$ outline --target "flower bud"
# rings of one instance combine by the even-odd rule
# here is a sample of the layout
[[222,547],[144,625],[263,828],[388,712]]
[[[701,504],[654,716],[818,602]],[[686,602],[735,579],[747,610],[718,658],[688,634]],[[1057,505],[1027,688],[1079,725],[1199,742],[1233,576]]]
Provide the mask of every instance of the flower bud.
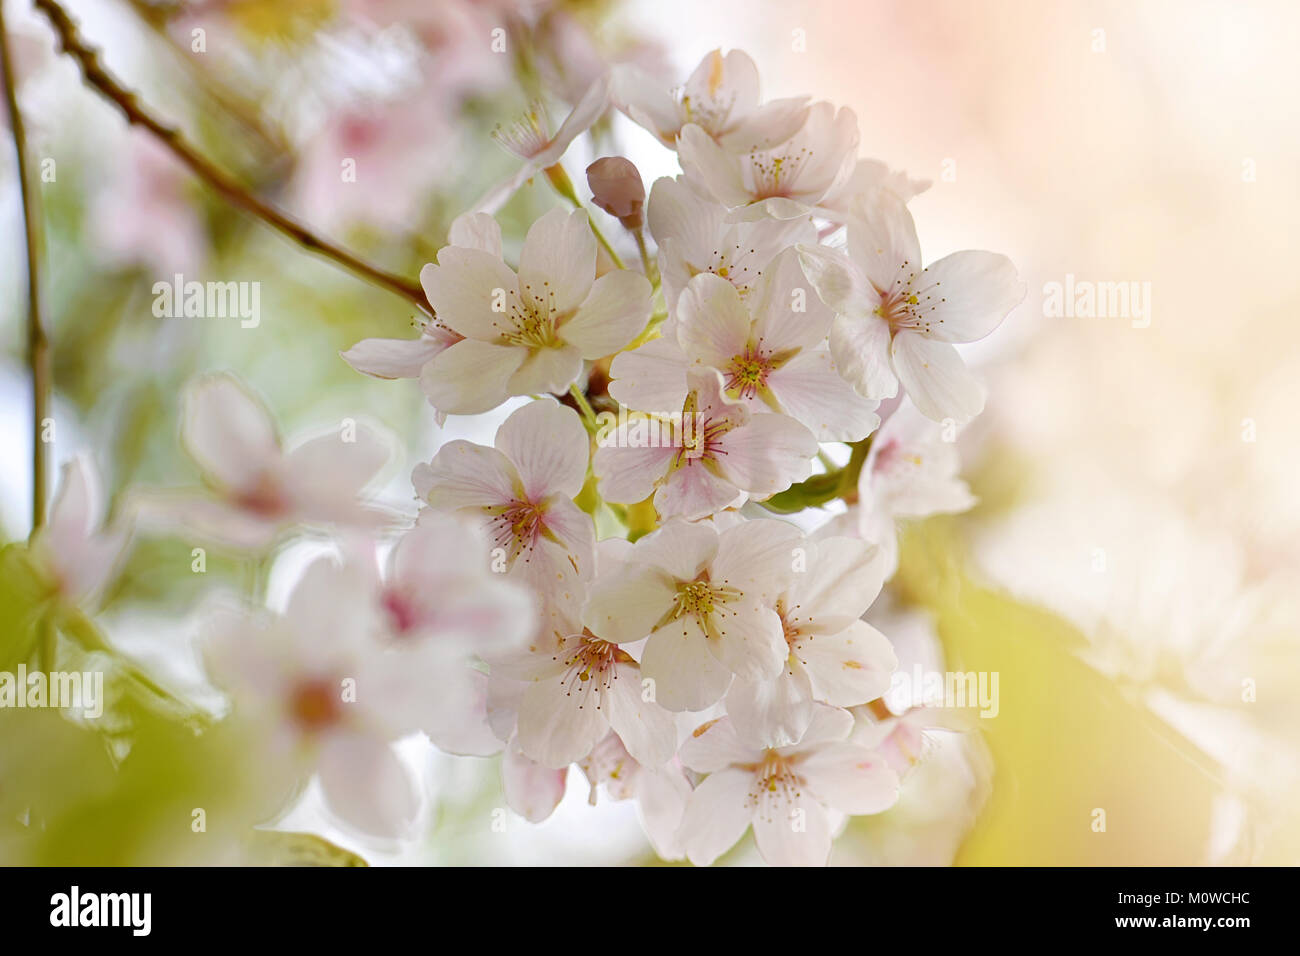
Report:
[[624,227],[630,230],[640,229],[643,223],[643,208],[646,194],[639,172],[632,162],[621,156],[599,158],[586,168],[587,180],[593,194],[593,200],[596,205],[619,220]]

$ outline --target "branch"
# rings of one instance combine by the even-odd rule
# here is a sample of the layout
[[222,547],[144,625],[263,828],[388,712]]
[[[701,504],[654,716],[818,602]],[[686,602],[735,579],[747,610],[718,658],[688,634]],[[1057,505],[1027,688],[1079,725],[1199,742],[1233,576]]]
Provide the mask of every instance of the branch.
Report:
[[33,491],[32,496],[32,535],[42,526],[46,517],[47,467],[46,444],[42,435],[50,391],[51,365],[48,344],[41,315],[40,281],[41,225],[38,196],[34,189],[27,163],[27,153],[24,123],[18,107],[16,81],[4,18],[3,5],[0,1],[0,64],[12,137],[17,157],[17,167],[25,232],[25,251],[28,293],[27,346],[32,385],[33,433],[32,456]]
[[402,297],[428,313],[433,311],[419,283],[388,272],[366,262],[339,246],[319,236],[277,209],[259,199],[207,159],[174,128],[157,119],[139,100],[137,95],[123,86],[101,63],[98,52],[83,40],[75,23],[55,0],[35,0],[35,5],[50,21],[59,37],[62,51],[77,61],[86,83],[118,107],[129,123],[149,131],[198,177],[206,182],[228,201],[263,221],[306,249],[331,260],[366,280]]

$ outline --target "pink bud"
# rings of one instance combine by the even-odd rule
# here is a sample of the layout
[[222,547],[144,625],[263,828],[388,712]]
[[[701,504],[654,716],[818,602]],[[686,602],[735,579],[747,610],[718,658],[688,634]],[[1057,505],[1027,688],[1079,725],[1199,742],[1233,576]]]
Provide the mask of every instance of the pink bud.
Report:
[[632,162],[621,156],[599,158],[586,168],[587,180],[593,194],[594,203],[609,214],[618,218],[624,227],[630,230],[640,229],[643,223],[642,211],[646,195],[639,172]]

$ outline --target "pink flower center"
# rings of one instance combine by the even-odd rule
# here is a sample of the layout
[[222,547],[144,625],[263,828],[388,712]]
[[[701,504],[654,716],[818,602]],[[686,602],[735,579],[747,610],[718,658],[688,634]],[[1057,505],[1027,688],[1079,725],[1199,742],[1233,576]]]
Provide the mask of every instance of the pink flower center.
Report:
[[317,733],[339,723],[343,713],[339,684],[325,678],[304,680],[295,687],[291,695],[289,706],[290,717],[302,732],[312,734]]

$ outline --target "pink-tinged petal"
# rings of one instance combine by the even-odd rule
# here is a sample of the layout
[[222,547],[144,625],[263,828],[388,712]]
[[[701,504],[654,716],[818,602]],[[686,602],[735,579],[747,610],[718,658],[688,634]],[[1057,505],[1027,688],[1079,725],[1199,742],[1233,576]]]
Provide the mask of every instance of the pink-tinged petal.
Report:
[[631,409],[659,415],[672,415],[680,413],[687,395],[687,371],[690,361],[674,338],[664,337],[649,341],[634,350],[618,354],[611,363],[609,392],[617,401]]
[[683,103],[706,115],[712,115],[722,109],[728,109],[731,116],[742,117],[751,114],[759,103],[759,75],[754,60],[741,50],[731,50],[724,56],[718,48],[704,56],[682,87]]
[[785,415],[772,413],[753,415],[745,425],[725,433],[719,441],[719,462],[727,478],[739,488],[760,500],[807,478],[812,474],[812,460],[819,450],[817,440],[804,425]]
[[357,498],[390,460],[392,450],[388,442],[375,430],[359,423],[349,432],[332,433],[309,440],[288,453],[285,460],[285,489],[292,495],[299,510],[307,516],[323,520],[338,520],[354,515]]
[[590,128],[604,113],[609,106],[611,87],[611,76],[607,71],[592,82],[552,138],[550,147],[539,159],[543,165],[551,165],[558,162],[574,139]]
[[904,202],[895,194],[886,190],[879,190],[872,193],[868,202],[858,206],[848,224],[847,243],[849,255],[855,264],[878,290],[889,290],[896,280],[913,274],[920,275],[922,268],[921,253],[913,219]]
[[438,264],[425,264],[420,274],[422,286],[441,323],[462,335],[485,342],[501,343],[504,332],[512,328],[504,310],[518,294],[520,282],[513,271],[498,257],[477,249],[447,245],[438,254]]
[[461,214],[454,219],[449,230],[449,244],[460,247],[479,250],[497,259],[502,259],[502,236],[500,226],[492,216],[482,212],[472,213]]
[[1024,299],[1026,288],[1010,259],[1003,255],[981,251],[964,251],[951,254],[930,265],[913,283],[913,292],[933,308],[924,317],[927,323],[926,335],[944,342],[971,342],[985,337],[997,328],[1009,312]]
[[885,636],[864,621],[855,620],[843,631],[831,634],[819,633],[808,635],[799,641],[795,651],[810,675],[819,699],[836,706],[845,707],[857,706],[882,696],[889,690],[892,674],[899,665],[891,644]]
[[589,438],[576,412],[551,400],[543,399],[524,406],[512,413],[500,427],[495,438],[495,445],[515,466],[529,500],[537,501],[555,492],[571,499],[580,492],[585,481],[589,452]]
[[103,508],[97,473],[90,459],[82,454],[63,465],[59,485],[49,510],[48,520],[42,535],[56,560],[74,557],[82,552],[99,524]]
[[873,288],[865,275],[843,250],[825,246],[801,244],[797,250],[801,266],[806,277],[816,291],[822,302],[836,314],[857,319],[868,319],[881,300],[878,292]]
[[929,419],[940,422],[951,417],[958,425],[967,423],[984,409],[985,390],[964,363],[954,346],[944,342],[936,342],[910,330],[895,334],[891,349],[891,359],[898,378],[917,409]]
[[366,833],[384,837],[401,837],[410,830],[419,808],[419,799],[409,772],[385,742],[362,734],[342,733],[331,736],[321,748],[319,768],[322,790],[327,808],[344,822]]
[[688,738],[679,747],[679,759],[685,767],[700,773],[715,773],[736,765],[756,763],[762,759],[762,748],[747,743],[738,732],[733,720],[728,716],[707,721],[695,727]]
[[768,197],[731,210],[726,217],[727,223],[757,223],[770,220],[783,222],[804,219],[813,214],[814,208],[810,203],[800,199],[785,197]]
[[582,371],[582,359],[578,349],[568,346],[538,349],[531,352],[507,382],[507,391],[512,395],[530,395],[542,393],[562,394],[575,382]]
[[826,866],[833,843],[828,815],[825,810],[810,794],[803,792],[796,794],[779,787],[774,791],[764,790],[760,796],[759,806],[753,813],[754,838],[760,854],[769,865],[782,867],[805,866]]
[[776,678],[766,681],[735,680],[726,698],[727,712],[745,742],[759,748],[789,746],[798,742],[811,722],[814,710],[812,689],[803,667],[786,666]]
[[805,557],[802,551],[806,543],[799,528],[784,520],[763,518],[747,520],[721,533],[710,576],[715,580],[725,580],[742,589],[750,596],[762,601],[772,601],[791,584],[798,562]]
[[609,724],[622,741],[628,752],[638,763],[650,768],[661,768],[675,753],[677,741],[676,724],[672,714],[651,700],[645,700],[640,669],[636,665],[618,664],[616,668],[617,678],[613,680],[605,697]]
[[731,671],[713,657],[708,648],[708,641],[693,618],[680,618],[669,622],[652,634],[643,651],[641,667],[643,677],[654,681],[654,697],[659,705],[671,711],[699,711],[722,699],[732,679]]
[[628,270],[617,270],[597,279],[576,314],[559,328],[564,341],[576,347],[585,359],[595,360],[619,351],[629,344],[645,327],[651,314],[652,294],[650,283],[643,275]]
[[156,492],[138,495],[133,502],[136,521],[142,528],[162,532],[174,532],[181,529],[203,541],[243,553],[262,553],[272,545],[287,525],[284,516],[264,516],[221,500],[197,494]]
[[880,402],[860,396],[840,375],[828,350],[819,349],[801,352],[784,365],[768,374],[767,386],[783,412],[808,427],[819,441],[858,441],[875,431],[881,422],[876,411]]
[[776,147],[790,139],[805,125],[809,112],[808,97],[794,97],[770,101],[763,105],[720,138],[720,145],[734,152],[741,152],[756,148],[765,150]]
[[678,301],[677,314],[677,339],[684,352],[699,364],[725,370],[735,356],[744,354],[751,335],[751,318],[736,288],[726,280],[710,273],[702,273],[690,280]]
[[750,796],[755,783],[753,774],[744,770],[728,769],[712,774],[692,792],[687,801],[677,839],[690,861],[697,866],[708,866],[735,844],[749,827],[752,815]]
[[647,205],[647,223],[657,244],[662,245],[668,239],[678,240],[684,249],[695,250],[710,248],[722,232],[724,210],[703,196],[682,179],[661,177],[652,186]]
[[417,494],[436,509],[447,511],[465,508],[494,507],[516,501],[518,476],[513,464],[499,450],[462,440],[455,440],[442,446],[429,464],[417,466],[412,477]]
[[442,352],[423,367],[419,377],[422,390],[436,408],[452,414],[478,414],[496,408],[510,395],[506,387],[528,354],[526,349],[494,345],[467,338]]
[[818,745],[842,741],[848,739],[854,728],[854,718],[848,711],[819,702],[815,707],[812,720],[797,746],[779,749],[783,756],[805,752]]
[[864,747],[848,742],[837,742],[818,747],[798,762],[798,772],[820,802],[846,814],[857,815],[880,813],[894,805],[898,797],[899,779],[882,756]]
[[804,572],[796,575],[789,592],[790,604],[798,604],[804,611],[801,621],[814,616],[818,622],[838,618],[851,620],[860,618],[877,598],[883,584],[883,572],[872,545],[854,538],[836,536],[819,538],[814,547],[809,549]]
[[677,104],[667,89],[640,68],[626,64],[617,64],[612,71],[611,96],[616,105],[635,122],[656,136],[670,148],[674,147],[676,134],[680,126],[680,121]]
[[744,502],[746,496],[731,479],[719,476],[704,465],[702,459],[689,460],[684,466],[673,471],[655,494],[654,503],[657,512],[665,518],[678,517],[687,520],[699,520],[730,507],[737,507]]
[[679,163],[690,182],[699,185],[725,206],[732,207],[743,205],[751,199],[743,184],[739,159],[723,149],[699,126],[690,123],[681,130],[678,142]]
[[567,769],[551,770],[526,757],[516,742],[512,741],[506,750],[502,762],[502,779],[505,798],[509,807],[530,822],[537,823],[549,817],[564,795]]
[[818,203],[829,193],[844,183],[851,176],[856,163],[859,133],[856,115],[852,109],[843,106],[836,111],[828,102],[811,105],[806,124],[794,140],[812,145],[810,159],[799,168],[794,197],[810,204]]
[[418,378],[424,365],[447,347],[448,343],[426,336],[413,339],[370,338],[361,341],[339,355],[356,371],[380,379]]
[[890,357],[891,339],[888,323],[874,315],[861,318],[846,315],[837,315],[832,324],[829,340],[830,351],[836,367],[843,378],[867,399],[880,400],[892,398],[897,394],[898,382]]
[[436,693],[430,694],[430,688],[426,683],[425,696],[431,713],[421,728],[439,749],[450,754],[472,756],[490,756],[502,751],[504,744],[492,729],[487,708],[487,686],[489,678],[480,671],[467,667],[453,679],[438,682]]
[[598,637],[616,643],[630,643],[641,640],[651,633],[660,620],[672,609],[676,591],[673,581],[661,569],[643,564],[632,563],[614,573],[598,575],[591,587],[582,615],[582,623]]
[[508,176],[492,185],[476,200],[470,204],[469,208],[472,213],[477,214],[493,215],[499,211],[516,191],[539,172],[540,168],[536,162],[530,159],[525,159],[521,166]]
[[586,580],[595,572],[595,532],[592,518],[566,497],[552,496],[546,500],[543,522],[546,534],[564,551],[563,564],[572,566],[581,579]]
[[820,346],[829,332],[833,314],[820,298],[804,272],[796,248],[787,248],[771,261],[751,290],[746,304],[755,319],[754,333],[762,341],[765,351],[780,352],[791,349],[810,349]]
[[601,678],[583,681],[562,674],[537,680],[525,690],[519,708],[518,741],[524,754],[544,766],[559,769],[584,758],[609,730],[608,716],[601,707],[601,697],[595,686]]
[[728,602],[724,610],[714,615],[716,634],[707,640],[708,650],[717,660],[741,679],[756,681],[772,680],[782,671],[788,651],[777,612],[753,602]]
[[562,315],[576,310],[591,290],[595,278],[596,264],[596,242],[586,214],[583,210],[567,211],[556,209],[542,216],[528,230],[521,253],[518,282],[521,295],[549,309],[552,315]]
[[706,525],[689,524],[683,521],[670,521],[654,532],[642,538],[635,544],[631,559],[658,567],[678,581],[693,581],[716,556],[718,548],[719,536],[714,529]]
[[213,374],[200,377],[189,386],[185,400],[182,425],[182,443],[207,477],[222,487],[233,490],[243,490],[259,484],[267,473],[280,462],[280,445],[271,417],[264,405],[233,377],[225,374]]
[[644,447],[632,447],[629,435],[634,428],[621,426],[604,439],[607,443],[597,448],[592,465],[599,481],[598,487],[603,498],[608,502],[630,504],[642,501],[653,493],[659,480],[664,476],[677,450],[667,444]]
[[637,773],[636,786],[639,812],[644,831],[652,847],[660,858],[666,860],[681,860],[686,854],[676,836],[692,789],[677,765],[671,765],[660,771],[643,768]]

